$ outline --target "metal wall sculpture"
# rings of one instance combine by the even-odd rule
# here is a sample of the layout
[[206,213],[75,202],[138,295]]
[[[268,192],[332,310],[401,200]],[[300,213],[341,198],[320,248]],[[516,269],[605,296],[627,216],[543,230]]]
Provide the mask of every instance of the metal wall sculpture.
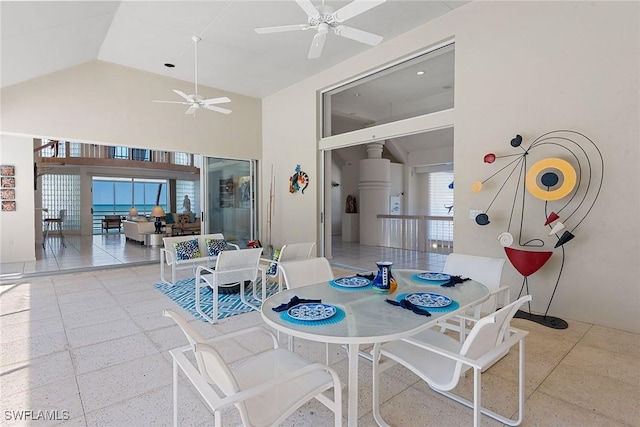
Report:
[[[510,263],[524,277],[518,298],[525,288],[529,294],[529,277],[543,267],[556,251],[561,257],[560,266],[554,288],[544,315],[532,314],[530,304],[528,313],[520,311],[516,317],[526,318],[553,328],[563,329],[569,326],[564,320],[547,315],[561,278],[565,260],[565,245],[575,238],[577,229],[592,210],[601,190],[604,176],[604,162],[601,152],[593,141],[579,132],[568,130],[557,130],[540,135],[526,148],[522,147],[523,137],[517,134],[509,143],[518,153],[499,155],[490,152],[484,156],[484,163],[492,164],[499,159],[512,158],[508,163],[483,181],[473,183],[472,191],[477,193],[485,190],[485,183],[501,175],[504,180],[486,209],[475,217],[476,224],[486,226],[491,223],[489,213],[491,207],[503,190],[513,191],[513,200],[506,230],[498,234],[498,241],[503,246]],[[513,233],[517,234],[517,247],[515,247]],[[539,223],[532,222],[539,218]]]
[[301,166],[297,165],[295,169],[295,173],[290,177],[289,182],[289,192],[293,193],[300,191],[303,195],[305,190],[309,184],[309,178],[308,174],[301,170]]

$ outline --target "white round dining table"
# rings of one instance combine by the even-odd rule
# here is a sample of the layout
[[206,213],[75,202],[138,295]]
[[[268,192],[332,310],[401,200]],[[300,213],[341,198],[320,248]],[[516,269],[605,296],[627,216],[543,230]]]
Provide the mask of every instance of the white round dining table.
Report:
[[[348,426],[356,426],[358,418],[358,362],[360,345],[391,341],[407,337],[434,326],[440,321],[456,315],[488,299],[490,294],[488,288],[477,282],[469,280],[451,287],[442,287],[440,283],[432,283],[420,279],[415,275],[424,271],[398,269],[391,272],[399,285],[394,293],[377,293],[371,286],[360,288],[344,288],[330,282],[324,282],[279,292],[267,298],[262,305],[261,312],[264,321],[276,330],[292,336],[314,341],[327,343],[344,344],[348,345]],[[289,316],[274,311],[273,308],[290,301],[293,296],[305,299],[318,299],[325,303],[336,307],[339,321],[301,322],[292,322]],[[413,293],[436,293],[447,297],[453,301],[450,308],[428,309],[431,314],[429,317],[416,314],[409,310],[386,303],[385,299],[397,299],[399,295]]]

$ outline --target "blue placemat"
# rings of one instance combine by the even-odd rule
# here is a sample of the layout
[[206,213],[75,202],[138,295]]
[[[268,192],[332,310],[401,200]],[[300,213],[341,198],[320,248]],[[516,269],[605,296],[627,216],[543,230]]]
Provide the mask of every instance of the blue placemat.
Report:
[[439,286],[448,282],[448,280],[429,280],[421,278],[416,274],[415,274],[411,277],[414,281],[418,282],[422,284],[427,284]]
[[[424,307],[420,306],[420,308],[422,308],[430,312],[444,312],[454,310],[459,308],[459,303],[456,301],[452,299],[452,303],[449,305],[445,307],[440,307],[436,308],[430,307]],[[410,294],[406,293],[402,293],[402,294],[397,295],[396,300],[398,302],[405,298]]]
[[343,320],[346,316],[344,311],[335,305],[336,310],[336,314],[331,317],[330,318],[316,321],[309,321],[296,319],[289,316],[288,312],[284,311],[279,313],[281,319],[288,322],[300,325],[311,326],[319,326],[333,324],[337,323]]
[[369,284],[370,285],[359,287],[352,287],[342,286],[335,282],[335,280],[331,280],[330,283],[331,286],[342,290],[351,291],[358,291],[362,290],[371,289],[372,287],[372,282],[370,279]]

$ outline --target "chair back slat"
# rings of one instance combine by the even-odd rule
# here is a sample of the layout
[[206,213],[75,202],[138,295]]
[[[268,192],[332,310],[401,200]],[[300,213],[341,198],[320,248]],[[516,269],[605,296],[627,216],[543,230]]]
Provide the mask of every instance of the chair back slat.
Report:
[[198,332],[181,316],[175,312],[167,309],[163,313],[164,316],[170,317],[177,323],[191,345],[196,359],[198,370],[205,380],[209,383],[218,386],[226,395],[230,395],[239,391],[238,385],[231,371],[218,352],[206,343],[206,339]]
[[312,250],[315,246],[315,242],[304,242],[300,243],[293,243],[284,245],[281,250],[280,255],[278,260],[280,263],[307,259],[311,257]]
[[[503,268],[505,263],[504,259],[452,253],[447,256],[443,272],[447,274],[467,277],[484,285],[490,290],[496,289],[500,286]],[[495,311],[497,304],[496,297],[492,297],[481,305],[481,312],[484,314]]]
[[289,262],[280,265],[287,288],[291,289],[332,280],[334,279],[333,271],[327,259],[322,256],[317,258],[310,258],[305,260]]
[[226,284],[247,281],[256,281],[258,270],[258,266],[262,252],[262,248],[253,248],[251,249],[245,249],[230,251],[223,251],[217,256],[214,279],[215,284]]

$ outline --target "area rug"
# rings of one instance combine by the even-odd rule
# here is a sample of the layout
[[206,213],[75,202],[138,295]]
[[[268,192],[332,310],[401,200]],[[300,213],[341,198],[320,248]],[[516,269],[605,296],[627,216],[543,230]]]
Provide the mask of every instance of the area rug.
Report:
[[[174,286],[163,283],[154,284],[154,287],[160,291],[173,301],[192,314],[195,318],[206,321],[195,309],[195,278],[179,280]],[[252,311],[252,308],[241,302],[239,293],[233,294],[219,294],[218,299],[218,319],[221,319]],[[200,305],[202,310],[211,316],[213,311],[212,300],[212,289],[206,286],[200,287]],[[252,290],[252,286],[250,285],[245,287],[246,300],[260,307],[260,301],[253,298]],[[273,282],[267,281],[267,297],[277,291],[278,287],[277,283]],[[257,294],[261,295],[261,278],[257,279]]]

